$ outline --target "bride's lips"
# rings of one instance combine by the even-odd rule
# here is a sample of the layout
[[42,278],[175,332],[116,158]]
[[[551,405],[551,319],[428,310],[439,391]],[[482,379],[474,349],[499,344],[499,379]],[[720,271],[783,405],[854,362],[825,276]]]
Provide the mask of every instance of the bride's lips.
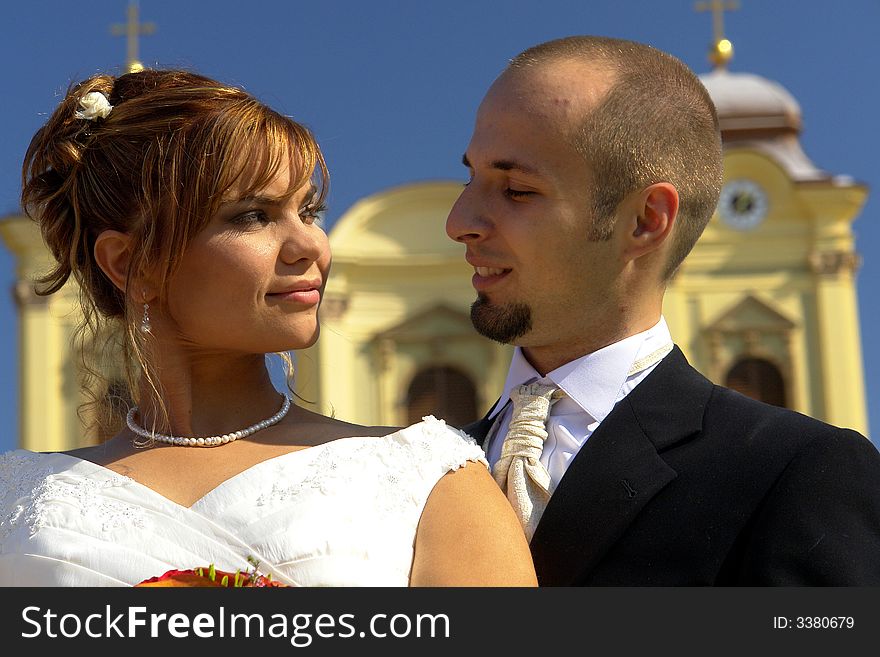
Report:
[[472,278],[472,285],[479,292],[484,291],[496,285],[506,278],[512,270],[504,268],[478,265],[473,265],[475,272]]
[[321,298],[321,280],[304,281],[280,291],[267,293],[267,298],[285,302],[296,303],[306,305],[314,305],[319,303]]

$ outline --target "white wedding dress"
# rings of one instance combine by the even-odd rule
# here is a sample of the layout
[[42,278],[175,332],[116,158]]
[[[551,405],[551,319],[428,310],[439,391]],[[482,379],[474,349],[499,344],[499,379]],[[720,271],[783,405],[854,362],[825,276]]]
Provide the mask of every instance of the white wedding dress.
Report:
[[249,570],[248,556],[259,562],[259,571],[292,586],[406,586],[409,582],[417,525],[429,493],[444,474],[474,460],[486,464],[483,452],[468,436],[431,416],[424,421],[383,437],[356,437],[340,439],[266,460],[221,483],[190,507],[183,507],[139,483],[99,465],[62,453],[39,453],[17,450],[0,455],[0,586],[128,586],[170,570],[211,565],[225,571]]

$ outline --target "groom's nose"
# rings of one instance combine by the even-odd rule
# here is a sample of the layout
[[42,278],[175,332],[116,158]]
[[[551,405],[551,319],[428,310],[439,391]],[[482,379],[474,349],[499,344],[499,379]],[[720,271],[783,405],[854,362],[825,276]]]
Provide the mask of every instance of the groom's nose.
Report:
[[452,208],[446,222],[446,233],[453,240],[464,243],[474,242],[484,238],[488,231],[490,226],[484,215],[480,210],[475,191],[471,186],[465,186]]

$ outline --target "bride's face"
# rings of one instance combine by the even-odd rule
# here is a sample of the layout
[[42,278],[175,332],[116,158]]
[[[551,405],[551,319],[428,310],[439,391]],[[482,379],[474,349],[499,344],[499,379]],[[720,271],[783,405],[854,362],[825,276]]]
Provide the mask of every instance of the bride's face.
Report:
[[286,165],[266,187],[244,197],[239,188],[230,190],[218,212],[188,246],[174,275],[169,279],[167,299],[160,312],[162,326],[182,345],[199,353],[232,352],[258,354],[304,348],[314,343],[319,332],[317,315],[331,261],[328,237],[317,222],[316,191],[310,180],[289,197],[290,172]]

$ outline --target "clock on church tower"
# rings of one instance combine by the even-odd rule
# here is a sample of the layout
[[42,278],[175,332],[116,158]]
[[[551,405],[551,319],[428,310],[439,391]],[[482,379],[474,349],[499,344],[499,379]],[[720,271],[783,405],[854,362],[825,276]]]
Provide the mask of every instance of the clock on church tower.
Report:
[[767,213],[769,205],[767,193],[760,184],[750,179],[742,178],[726,182],[722,188],[719,198],[718,207],[718,212],[721,219],[727,226],[739,230],[748,230],[757,227],[764,219]]

